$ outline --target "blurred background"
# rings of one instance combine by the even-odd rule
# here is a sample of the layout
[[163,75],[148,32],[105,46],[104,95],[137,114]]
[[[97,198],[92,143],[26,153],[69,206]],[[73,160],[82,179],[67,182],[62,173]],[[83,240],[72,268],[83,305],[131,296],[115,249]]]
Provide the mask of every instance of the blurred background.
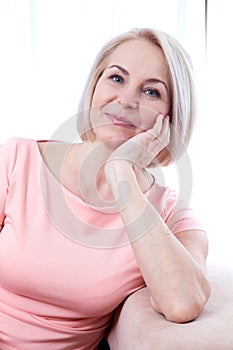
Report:
[[[233,99],[231,86],[233,77],[232,19],[233,5],[232,0],[148,0],[144,2],[139,0],[0,0],[0,145],[13,136],[37,139],[50,139],[55,132],[66,120],[75,115],[83,88],[92,63],[101,46],[113,36],[134,27],[150,27],[159,29],[169,33],[178,39],[191,56],[195,72],[199,111],[196,127],[189,150],[189,160],[191,158],[192,176],[190,201],[206,227],[210,242],[209,260],[217,261],[221,264],[233,266],[233,226],[231,222],[233,204],[233,172],[231,164],[233,115],[231,104]],[[175,165],[165,170],[166,184],[179,190],[180,168],[187,166],[181,162],[179,166]]]

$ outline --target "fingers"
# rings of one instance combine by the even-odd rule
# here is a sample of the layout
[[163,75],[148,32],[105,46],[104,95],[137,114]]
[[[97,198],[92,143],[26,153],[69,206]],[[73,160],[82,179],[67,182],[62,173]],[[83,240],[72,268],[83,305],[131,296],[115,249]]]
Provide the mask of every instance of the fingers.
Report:
[[154,137],[154,139],[160,138],[159,139],[163,140],[165,135],[165,138],[170,135],[170,129],[169,122],[170,118],[168,115],[164,117],[162,114],[159,114],[156,119],[156,121],[153,128],[147,131]]
[[156,138],[160,135],[163,125],[164,116],[161,114],[159,114],[156,119],[156,121],[152,129],[148,130],[149,133]]
[[163,120],[163,124],[161,130],[159,138],[160,142],[164,145],[165,148],[168,144],[170,139],[170,125],[169,120],[170,120],[169,116],[165,116]]
[[170,129],[169,116],[164,116],[160,114],[156,119],[156,121],[154,127],[148,131],[152,137],[152,139],[149,148],[153,153],[157,154],[169,144],[170,138]]

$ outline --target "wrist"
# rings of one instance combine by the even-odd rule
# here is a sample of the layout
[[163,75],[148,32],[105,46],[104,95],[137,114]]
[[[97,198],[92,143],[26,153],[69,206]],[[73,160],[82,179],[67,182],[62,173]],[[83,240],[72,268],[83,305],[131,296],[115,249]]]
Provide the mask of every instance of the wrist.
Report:
[[135,182],[137,182],[135,173],[133,169],[133,164],[125,160],[119,160],[115,159],[113,160],[109,159],[105,165],[105,172],[106,180],[112,189],[115,195],[117,192],[117,187],[120,182],[127,182],[131,184]]

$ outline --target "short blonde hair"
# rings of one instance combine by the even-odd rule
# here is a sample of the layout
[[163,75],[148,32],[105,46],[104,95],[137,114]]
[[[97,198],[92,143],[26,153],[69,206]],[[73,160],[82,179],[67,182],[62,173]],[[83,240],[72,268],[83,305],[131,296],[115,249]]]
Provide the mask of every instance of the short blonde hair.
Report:
[[90,72],[88,80],[79,104],[77,127],[83,141],[93,141],[95,137],[94,131],[92,130],[89,113],[92,104],[92,100],[96,85],[103,72],[107,66],[109,57],[116,48],[123,43],[133,39],[146,40],[161,48],[167,61],[171,88],[171,107],[170,114],[171,118],[170,123],[171,127],[170,140],[169,145],[160,152],[156,158],[156,162],[164,166],[169,164],[176,160],[183,152],[188,145],[192,132],[196,115],[196,97],[194,84],[192,63],[190,57],[178,41],[171,36],[163,32],[147,28],[141,28],[137,29],[133,29],[114,38],[107,43],[104,46],[97,56]]

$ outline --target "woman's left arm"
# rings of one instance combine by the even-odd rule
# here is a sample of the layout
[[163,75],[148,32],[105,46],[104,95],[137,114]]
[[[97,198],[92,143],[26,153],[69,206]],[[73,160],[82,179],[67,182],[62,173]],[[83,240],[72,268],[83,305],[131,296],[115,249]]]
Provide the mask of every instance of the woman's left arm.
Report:
[[211,293],[211,288],[207,275],[205,263],[208,249],[208,243],[206,235],[203,231],[187,231],[178,233],[174,236],[157,211],[151,204],[143,193],[138,184],[132,164],[125,160],[116,159],[110,162],[106,166],[107,178],[113,193],[122,219],[127,231],[136,259],[151,295],[151,303],[155,310],[163,314],[168,320],[181,323],[190,321],[196,318],[201,312]]

